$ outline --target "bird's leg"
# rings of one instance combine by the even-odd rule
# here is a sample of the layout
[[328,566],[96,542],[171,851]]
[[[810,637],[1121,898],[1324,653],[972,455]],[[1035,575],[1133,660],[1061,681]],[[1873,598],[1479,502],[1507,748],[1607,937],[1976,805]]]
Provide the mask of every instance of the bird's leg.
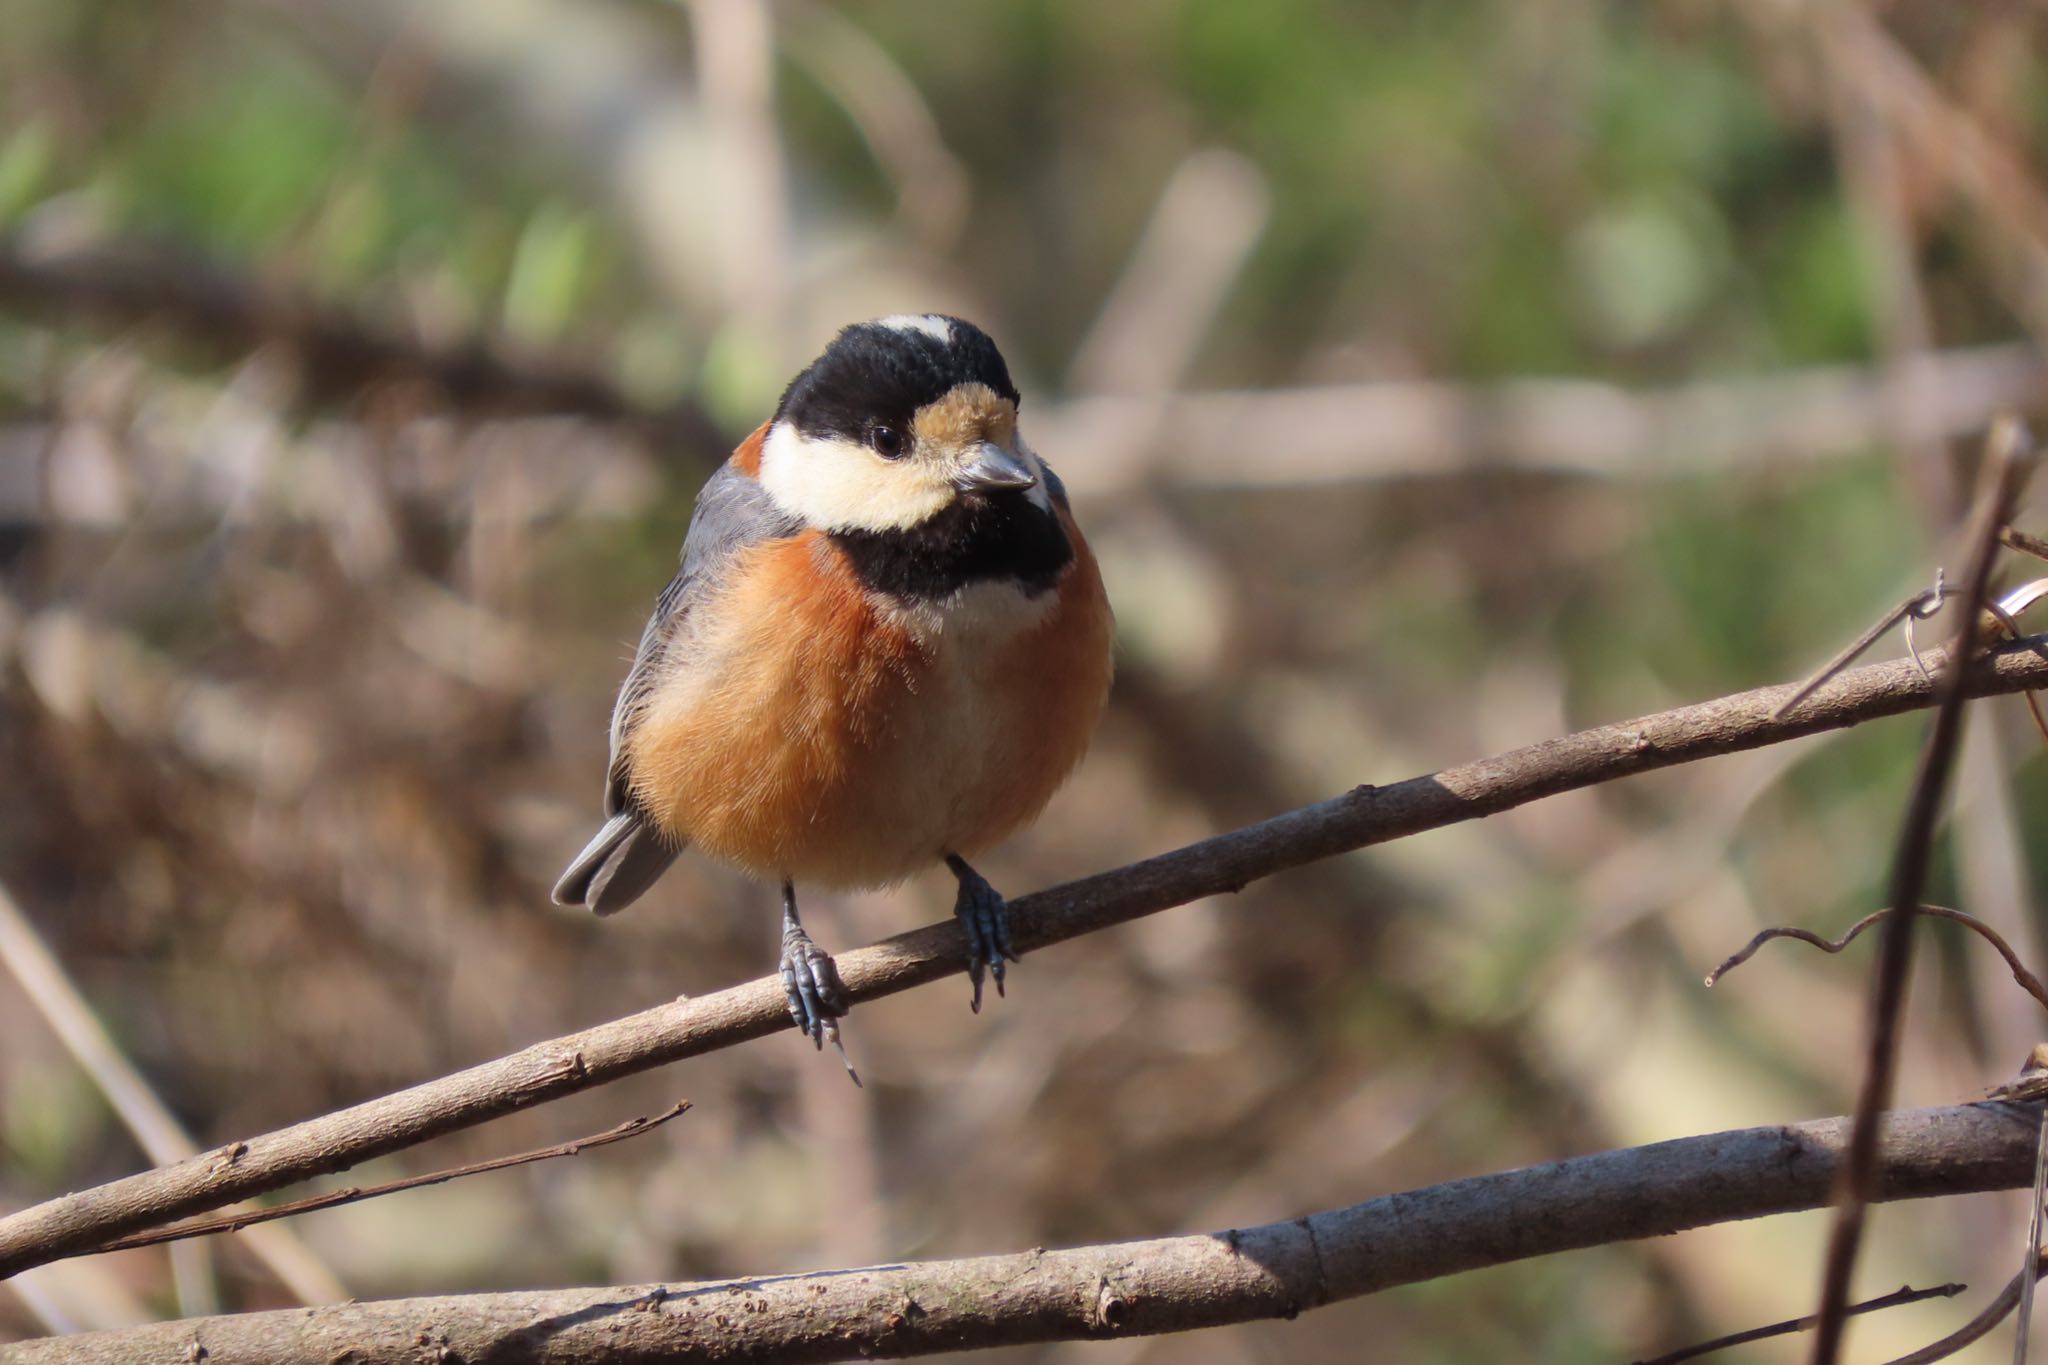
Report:
[[1012,944],[1008,909],[1004,898],[960,856],[949,853],[944,860],[959,882],[954,912],[961,922],[968,941],[968,973],[974,989],[970,1007],[977,1013],[981,1007],[984,972],[993,978],[999,996],[1004,993],[1005,962],[1019,960]]
[[799,1030],[811,1038],[819,1049],[827,1039],[834,1043],[857,1085],[858,1077],[846,1056],[837,1021],[849,1011],[850,1003],[831,956],[816,946],[800,924],[792,881],[785,880],[782,885],[783,921],[779,970],[786,990],[790,1012]]

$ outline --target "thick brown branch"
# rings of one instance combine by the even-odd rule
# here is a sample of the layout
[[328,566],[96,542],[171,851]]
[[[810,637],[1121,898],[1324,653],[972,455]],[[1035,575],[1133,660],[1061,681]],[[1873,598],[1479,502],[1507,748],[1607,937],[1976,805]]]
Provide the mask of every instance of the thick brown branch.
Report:
[[[1825,1201],[1847,1136],[1848,1121],[1837,1118],[1692,1137],[1447,1183],[1286,1222],[1201,1235],[974,1258],[704,1283],[422,1298],[177,1322],[0,1347],[4,1365],[199,1359],[214,1365],[414,1362],[424,1357],[576,1365],[629,1361],[792,1362],[911,1356],[1012,1344],[1163,1333],[1277,1317],[1405,1284],[1535,1256],[1817,1206]],[[1888,1115],[1881,1145],[1883,1198],[1911,1198],[2021,1186],[2030,1180],[2036,1109],[1987,1103]]]
[[[1496,813],[1540,798],[1640,773],[1839,728],[1928,706],[1933,685],[1910,660],[1853,669],[1832,680],[1785,718],[1772,719],[1790,686],[1761,689],[1568,735],[1382,788],[1365,787],[1144,861],[1016,899],[1012,905],[1017,946],[1032,950],[1243,885],[1317,859]],[[179,1163],[54,1199],[0,1220],[0,1276],[92,1249],[113,1238],[218,1208],[630,1074],[791,1028],[780,979],[765,977],[706,996],[679,1000]],[[841,974],[855,1001],[877,998],[957,974],[965,949],[957,923],[948,920],[836,957]],[[1992,652],[1969,670],[1968,690],[1981,696],[2048,685],[2048,637],[2030,637]]]

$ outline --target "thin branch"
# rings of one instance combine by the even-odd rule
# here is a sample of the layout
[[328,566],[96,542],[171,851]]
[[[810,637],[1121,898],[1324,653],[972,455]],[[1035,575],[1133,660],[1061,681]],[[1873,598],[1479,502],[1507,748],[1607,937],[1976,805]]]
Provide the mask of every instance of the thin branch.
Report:
[[685,1100],[654,1116],[637,1116],[600,1133],[525,1152],[398,1179],[366,1187],[353,1186],[267,1208],[228,1215],[122,1237],[95,1248],[101,1252],[131,1249],[220,1233],[238,1231],[257,1224],[555,1158],[571,1157],[652,1131],[691,1109],[691,1102]]
[[287,290],[265,287],[188,253],[130,243],[116,247],[35,254],[0,237],[0,309],[72,319],[85,315],[125,324],[159,320],[175,327],[183,338],[220,354],[279,344],[297,356],[309,397],[331,401],[378,383],[396,380],[428,384],[455,407],[494,412],[567,413],[644,428],[708,459],[721,458],[729,443],[709,417],[688,403],[657,410],[635,402],[603,379],[550,360],[510,356],[499,343],[477,338],[442,346]]
[[[1818,1314],[1802,1317],[1726,1335],[1679,1349],[1650,1359],[1639,1361],[1635,1365],[1674,1365],[1743,1344],[1809,1330],[1818,1322]],[[1968,1288],[1963,1283],[1950,1283],[1918,1290],[1904,1286],[1890,1294],[1851,1305],[1846,1310],[1847,1315],[1854,1316],[1938,1298],[1953,1298]]]
[[[423,1298],[161,1324],[1,1347],[4,1365],[100,1365],[104,1362],[204,1357],[208,1365],[308,1365],[332,1361],[517,1360],[556,1365],[658,1360],[796,1362],[909,1356],[1056,1340],[1099,1340],[1282,1317],[1384,1289],[1526,1258],[1817,1206],[1826,1199],[1848,1138],[1849,1121],[1840,1118],[1691,1137],[1449,1182],[1287,1221],[1205,1234],[983,1257],[699,1283]],[[2023,1186],[2031,1176],[2033,1108],[1982,1104],[1888,1114],[1881,1146],[1884,1198],[1913,1198]]]
[[[0,966],[13,976],[30,1003],[152,1162],[165,1163],[193,1156],[198,1147],[121,1049],[0,881]],[[168,1263],[174,1298],[181,1317],[219,1312],[220,1297],[215,1263],[209,1247],[178,1247],[171,1252]],[[341,1296],[340,1282],[301,1245],[282,1247],[274,1245],[250,1248],[301,1302],[325,1302]]]
[[[1385,787],[1364,787],[1150,859],[1012,900],[1015,942],[1031,951],[1205,897],[1236,891],[1255,880],[1337,854],[1498,813],[1541,798],[1716,755],[1752,749],[1926,707],[1933,687],[1908,660],[1853,669],[1832,681],[1788,718],[1771,719],[1790,687],[1769,687],[1579,732]],[[62,1196],[0,1219],[0,1276],[89,1250],[107,1240],[214,1209],[647,1069],[791,1029],[780,978],[766,977],[708,995],[675,1001],[172,1165]],[[853,1000],[870,1000],[957,975],[965,947],[957,922],[948,920],[835,957]],[[2048,685],[2048,637],[2032,637],[1988,652],[1958,672],[1974,695],[2002,694]]]
[[[1032,419],[1034,445],[1059,456],[1062,477],[1077,497],[1111,497],[1155,478],[1180,488],[1315,487],[1394,478],[1498,477],[1504,469],[1534,476],[1644,479],[1715,473],[1758,465],[1815,464],[1892,440],[1945,441],[1981,432],[1986,412],[2039,403],[2043,390],[2040,353],[2027,345],[1950,349],[1911,357],[1898,365],[1813,366],[1750,380],[1700,380],[1651,389],[1587,380],[1511,379],[1489,384],[1410,379],[1280,388],[1181,392],[1166,396],[1091,394],[1044,406]],[[1122,449],[1104,439],[1137,423],[1156,424],[1158,446],[1173,450],[1172,462],[1154,465],[1148,449]],[[1900,390],[1914,395],[1906,431],[1899,427]]]
[[[1979,622],[2000,545],[1997,533],[2007,524],[2031,463],[2032,441],[2015,417],[1997,420],[1986,443],[1985,462],[1968,535],[1969,559],[1960,594],[1959,620],[1950,654],[1951,664],[1936,681],[1938,701],[1907,804],[1893,866],[1888,900],[1894,908],[1920,905],[1934,837],[1962,731],[1962,718],[1969,691],[1954,661],[1969,659],[1980,636]],[[1842,1167],[1824,1269],[1813,1356],[1816,1365],[1833,1365],[1840,1353],[1851,1277],[1864,1226],[1866,1205],[1875,1196],[1877,1123],[1891,1098],[1916,915],[1900,914],[1887,917],[1869,1007],[1869,1040],[1848,1156]]]
[[[2031,346],[2010,344],[1917,354],[1899,366],[1818,366],[1757,380],[1700,382],[1641,390],[1584,380],[1527,379],[1489,385],[1404,381],[1144,396],[1101,394],[1046,405],[1035,420],[1038,446],[1071,453],[1062,475],[1078,496],[1112,496],[1151,476],[1193,486],[1305,485],[1394,477],[1431,477],[1470,466],[1569,476],[1699,472],[1759,461],[1818,460],[1901,436],[1924,442],[1958,437],[1981,426],[1984,412],[2040,400],[2041,354]],[[0,310],[63,318],[98,317],[120,325],[151,320],[220,355],[280,342],[303,357],[305,376],[328,399],[390,377],[425,381],[458,408],[569,414],[652,428],[688,451],[716,457],[730,445],[707,416],[691,403],[658,410],[637,403],[602,379],[558,363],[512,358],[484,339],[439,346],[306,298],[231,275],[217,265],[135,243],[55,255],[33,254],[0,238]],[[1172,466],[1151,470],[1146,451],[1107,446],[1099,437],[1127,429],[1133,421],[1158,422],[1159,441],[1176,451]],[[1890,397],[1903,389],[1915,396],[1911,431],[1897,432]],[[1267,453],[1255,463],[1243,459],[1248,442]]]
[[[1743,947],[1707,975],[1704,983],[1711,988],[1731,970],[1747,961],[1766,943],[1775,939],[1790,938],[1805,942],[1829,954],[1839,953],[1871,926],[1892,913],[1890,907],[1867,915],[1850,926],[1839,938],[1830,940],[1812,931],[1793,926],[1772,927],[1759,932]],[[1919,913],[1960,923],[1989,942],[2005,961],[2015,981],[2044,1008],[2048,1010],[2048,985],[2027,968],[2006,939],[1987,923],[1965,912],[1947,907],[1922,903]]]
[[1788,714],[1823,684],[1852,664],[1894,626],[1910,618],[1926,619],[1938,610],[1950,594],[1938,569],[1932,587],[1908,596],[1820,668],[1781,705],[1774,718]]
[[[150,1161],[164,1165],[194,1157],[200,1147],[123,1052],[4,884],[0,881],[0,962],[81,1069],[85,1072]],[[331,1269],[287,1229],[265,1229],[246,1240],[246,1249],[303,1303],[331,1302],[348,1292]]]
[[972,207],[972,180],[959,160],[947,146],[941,124],[918,86],[887,47],[831,5],[807,4],[780,7],[779,52],[807,71],[846,114],[895,188],[895,218],[916,236],[925,250],[942,255],[956,244]]
[[2048,1108],[2044,1110],[2036,1130],[2036,1154],[2026,1239],[2023,1245],[2022,1265],[2016,1277],[2020,1285],[2015,1340],[2015,1365],[2026,1365],[2037,1276],[2028,1273],[2030,1266],[2038,1262],[2043,1231],[2043,1208],[2044,1192],[2048,1192]]
[[1955,492],[1940,443],[1912,434],[1923,398],[1908,377],[1916,373],[1911,363],[1933,349],[1933,329],[1919,257],[1917,226],[1897,137],[1867,96],[1835,67],[1823,64],[1826,106],[1844,198],[1868,267],[1861,272],[1880,360],[1899,377],[1889,390],[1891,416],[1900,435],[1890,442],[1903,491],[1925,519],[1938,516],[1955,502]]
[[[2020,1298],[2025,1272],[2013,1277],[1985,1309],[1956,1331],[1926,1346],[1890,1361],[1885,1365],[1930,1365],[1953,1356],[1989,1333],[2007,1316],[2012,1313]],[[2048,1259],[2038,1259],[2035,1268],[2035,1279],[2048,1272]]]
[[2041,289],[2040,274],[2048,258],[2048,193],[2035,178],[2024,153],[1990,133],[1974,115],[1948,98],[1917,59],[1891,33],[1880,16],[1859,6],[1831,6],[1798,12],[1814,20],[1828,64],[1848,78],[1883,117],[1921,175],[1946,186],[1973,211],[1970,222],[1989,228],[1990,273],[2023,323],[2039,337],[2048,335],[2048,298]]

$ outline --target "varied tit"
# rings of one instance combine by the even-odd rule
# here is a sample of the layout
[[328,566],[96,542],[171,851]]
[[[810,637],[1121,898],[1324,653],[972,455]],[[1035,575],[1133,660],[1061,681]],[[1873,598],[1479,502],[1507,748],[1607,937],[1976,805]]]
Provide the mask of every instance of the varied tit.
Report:
[[798,921],[795,883],[849,889],[888,886],[939,860],[955,874],[976,1011],[986,970],[1002,991],[1005,959],[1016,961],[1004,900],[966,861],[1033,819],[1081,758],[1111,684],[1112,619],[1100,575],[1058,479],[1021,438],[1017,390],[992,339],[959,318],[917,314],[849,326],[787,387],[772,419],[745,440],[700,490],[676,576],[659,598],[612,713],[604,825],[560,877],[553,900],[610,915],[641,896],[686,845],[782,887],[781,971],[795,1023],[821,1047],[850,1005],[829,956],[815,946]]

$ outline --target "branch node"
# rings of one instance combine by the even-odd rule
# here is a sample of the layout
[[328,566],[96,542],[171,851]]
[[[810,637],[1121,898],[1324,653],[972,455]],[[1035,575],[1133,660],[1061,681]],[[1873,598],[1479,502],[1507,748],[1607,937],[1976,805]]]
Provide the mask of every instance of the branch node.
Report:
[[211,1169],[214,1174],[222,1173],[235,1167],[249,1150],[249,1144],[245,1141],[238,1141],[218,1150],[214,1156]]
[[1107,1276],[1100,1278],[1095,1314],[1098,1324],[1107,1330],[1116,1331],[1126,1324],[1129,1318],[1130,1302],[1114,1290]]

